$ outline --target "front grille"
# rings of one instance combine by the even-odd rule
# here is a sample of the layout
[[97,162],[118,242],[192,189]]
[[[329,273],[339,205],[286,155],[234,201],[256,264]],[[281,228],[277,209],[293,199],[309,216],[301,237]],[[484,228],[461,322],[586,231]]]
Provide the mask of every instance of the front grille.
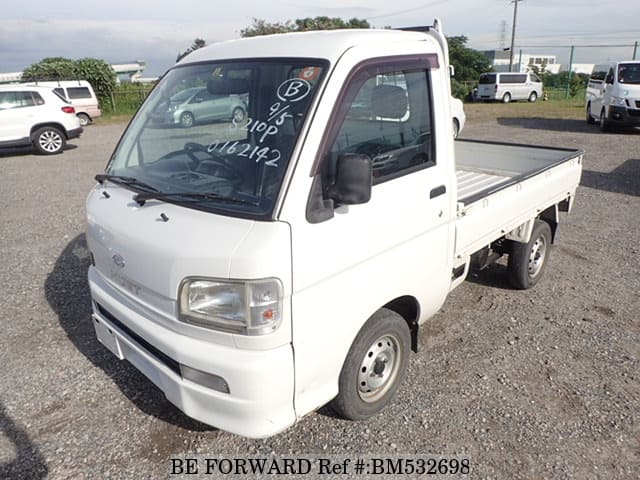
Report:
[[135,342],[149,354],[165,365],[179,376],[181,376],[180,366],[179,363],[152,345],[129,328],[120,321],[100,304],[96,303],[97,308],[101,315],[107,319],[123,333],[127,335],[129,339]]

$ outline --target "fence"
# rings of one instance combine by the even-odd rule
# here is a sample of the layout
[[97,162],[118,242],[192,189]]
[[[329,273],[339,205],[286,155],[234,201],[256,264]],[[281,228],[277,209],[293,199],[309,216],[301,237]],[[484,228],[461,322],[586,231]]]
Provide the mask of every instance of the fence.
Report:
[[111,94],[111,105],[103,107],[106,113],[119,114],[133,114],[140,106],[153,87],[153,84],[121,84],[116,87]]

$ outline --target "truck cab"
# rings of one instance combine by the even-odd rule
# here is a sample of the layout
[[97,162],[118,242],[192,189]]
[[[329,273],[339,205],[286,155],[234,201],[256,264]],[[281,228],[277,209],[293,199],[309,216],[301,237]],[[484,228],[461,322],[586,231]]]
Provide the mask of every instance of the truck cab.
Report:
[[[195,51],[166,74],[131,122],[87,201],[87,238],[92,260],[89,273],[96,337],[119,358],[128,360],[162,390],[169,400],[190,416],[219,428],[250,437],[271,436],[328,402],[345,418],[366,419],[388,405],[402,381],[411,349],[417,350],[419,327],[442,306],[449,291],[463,281],[475,254],[501,252],[505,240],[525,245],[517,256],[523,289],[534,285],[541,272],[530,265],[544,265],[546,250],[535,243],[541,236],[550,245],[560,210],[568,210],[579,179],[581,152],[533,149],[497,151],[498,147],[467,144],[464,173],[457,169],[450,108],[450,81],[446,41],[438,23],[422,31],[358,30],[299,33],[223,42]],[[155,121],[171,108],[170,99],[186,88],[205,88],[213,95],[242,97],[247,109],[246,118],[225,118],[184,128]],[[480,154],[495,162],[485,171],[476,158]]]

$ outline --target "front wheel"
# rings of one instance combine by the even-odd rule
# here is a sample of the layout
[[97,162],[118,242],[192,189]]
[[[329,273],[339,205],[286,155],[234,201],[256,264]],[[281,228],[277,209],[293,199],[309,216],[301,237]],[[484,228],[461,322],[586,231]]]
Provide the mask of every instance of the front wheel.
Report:
[[331,403],[334,410],[344,418],[352,420],[364,420],[381,411],[390,401],[402,382],[408,361],[411,340],[408,325],[400,315],[388,309],[382,309],[372,316],[360,330],[348,353],[339,378],[339,394]]
[[551,229],[547,222],[536,219],[529,243],[514,242],[509,256],[507,270],[510,282],[516,289],[528,289],[532,287],[539,281],[542,276],[547,264],[549,256],[551,243]]
[[528,101],[532,103],[536,102],[536,101],[538,97],[536,92],[534,91],[532,91],[529,96]]
[[511,94],[507,92],[507,93],[504,94],[502,98],[502,103],[510,103],[511,99]]
[[52,127],[42,127],[36,131],[33,137],[33,144],[37,152],[44,155],[50,155],[62,152],[66,144],[66,139],[63,133],[58,128]]
[[232,112],[232,119],[235,124],[237,124],[242,123],[245,119],[246,114],[244,109],[240,107],[235,107]]
[[180,124],[185,128],[189,128],[193,126],[195,120],[193,115],[189,112],[185,112],[181,114],[180,119]]
[[607,121],[605,108],[603,107],[600,114],[599,121],[599,127],[602,132],[609,132],[610,130],[609,122]]
[[591,105],[589,104],[587,104],[586,111],[586,120],[588,124],[593,124],[595,123],[595,119],[593,117],[591,113]]

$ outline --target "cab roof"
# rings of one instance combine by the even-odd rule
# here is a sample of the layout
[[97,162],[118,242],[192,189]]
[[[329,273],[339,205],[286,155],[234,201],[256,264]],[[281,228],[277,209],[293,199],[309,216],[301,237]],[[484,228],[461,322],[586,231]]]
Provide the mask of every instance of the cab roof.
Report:
[[342,30],[312,31],[270,35],[237,39],[212,44],[194,51],[183,59],[179,64],[184,64],[219,59],[292,57],[321,58],[326,59],[333,63],[347,50],[354,46],[363,45],[387,44],[391,42],[405,42],[426,41],[431,38],[423,33],[418,32],[382,29],[346,29]]

